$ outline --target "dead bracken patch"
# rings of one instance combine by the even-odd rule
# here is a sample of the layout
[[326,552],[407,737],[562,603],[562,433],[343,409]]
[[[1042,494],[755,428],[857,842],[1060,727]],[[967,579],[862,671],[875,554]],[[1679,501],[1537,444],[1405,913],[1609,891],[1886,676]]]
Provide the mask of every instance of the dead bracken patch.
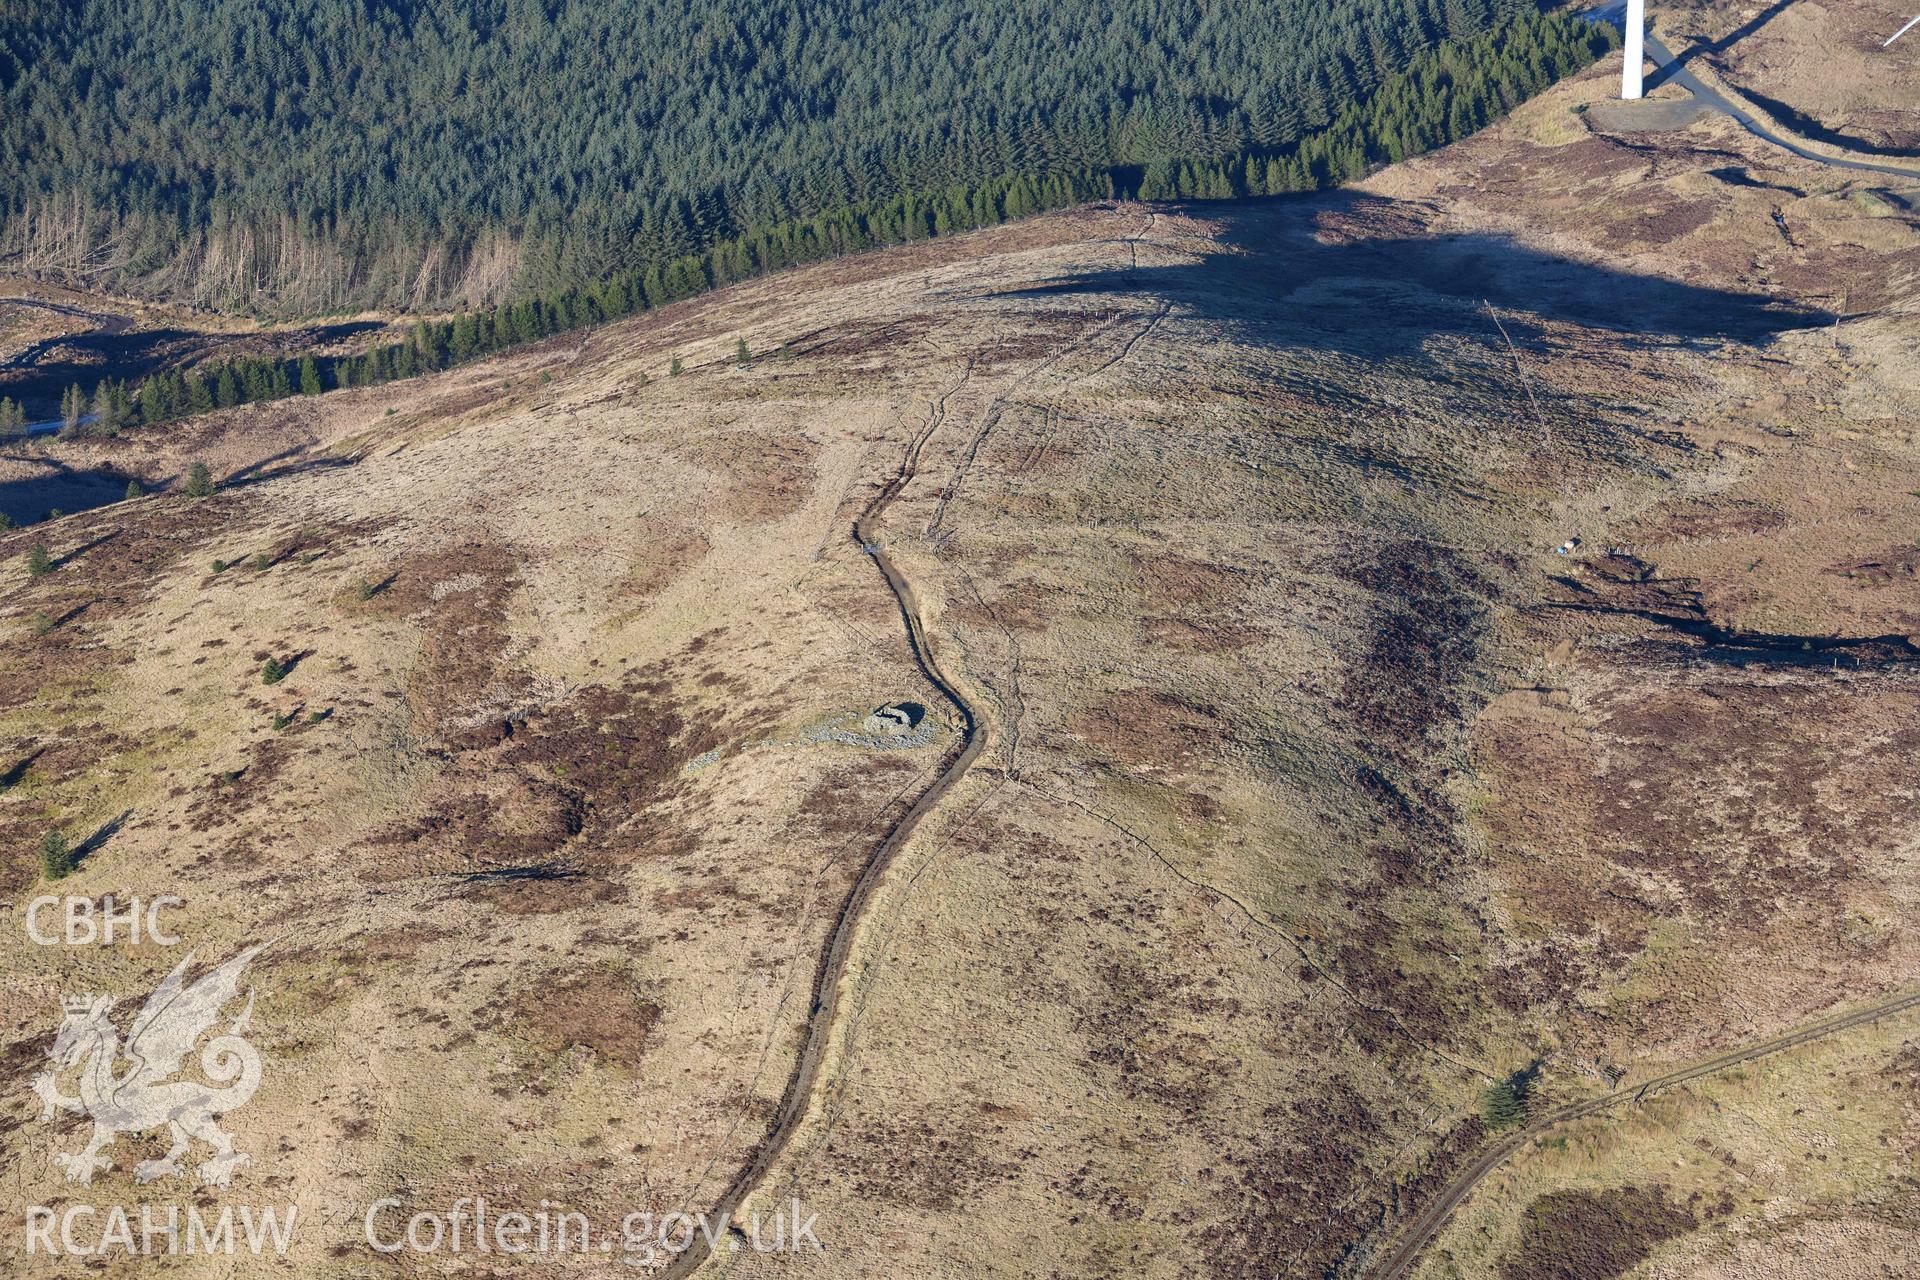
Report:
[[1262,638],[1259,632],[1250,627],[1208,618],[1158,617],[1144,620],[1141,625],[1141,633],[1156,646],[1185,652],[1202,653],[1220,653],[1237,651],[1258,643]]
[[390,850],[404,860],[394,869],[397,874],[433,874],[454,871],[475,872],[537,865],[555,857],[582,828],[584,801],[578,792],[516,768],[486,769],[465,764],[438,786],[439,795],[422,814],[393,824],[366,842],[373,850]]
[[1068,716],[1068,728],[1091,745],[1127,764],[1157,768],[1185,768],[1218,751],[1224,725],[1209,710],[1160,690],[1138,690],[1130,693],[1109,695],[1091,707]]
[[897,350],[917,341],[931,328],[932,317],[925,314],[914,314],[875,324],[840,323],[831,327],[800,346],[797,353],[810,357],[839,360],[847,358]]
[[524,697],[531,685],[525,674],[510,667],[508,611],[521,582],[518,560],[504,547],[492,542],[471,541],[407,559],[395,568],[391,585],[371,600],[379,612],[398,613],[417,621],[422,630],[419,654],[407,681],[407,694],[422,731],[430,737],[457,730],[467,720],[489,708],[510,706]]

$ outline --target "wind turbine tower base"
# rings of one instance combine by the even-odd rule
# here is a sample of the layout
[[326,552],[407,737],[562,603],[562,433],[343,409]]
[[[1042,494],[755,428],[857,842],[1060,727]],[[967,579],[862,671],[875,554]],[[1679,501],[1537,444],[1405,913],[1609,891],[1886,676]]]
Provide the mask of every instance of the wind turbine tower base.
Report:
[[1624,59],[1621,98],[1627,101],[1637,100],[1643,97],[1645,0],[1627,0],[1624,18]]

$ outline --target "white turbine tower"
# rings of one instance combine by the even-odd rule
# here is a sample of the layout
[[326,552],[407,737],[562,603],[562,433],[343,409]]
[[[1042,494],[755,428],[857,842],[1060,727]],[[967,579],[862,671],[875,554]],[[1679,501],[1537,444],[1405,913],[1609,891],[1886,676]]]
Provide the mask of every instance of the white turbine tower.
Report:
[[1621,96],[1623,100],[1639,100],[1643,95],[1645,0],[1626,0],[1624,19],[1624,59]]
[[1920,22],[1920,16],[1916,16],[1898,31],[1883,44],[1883,48],[1888,47]]

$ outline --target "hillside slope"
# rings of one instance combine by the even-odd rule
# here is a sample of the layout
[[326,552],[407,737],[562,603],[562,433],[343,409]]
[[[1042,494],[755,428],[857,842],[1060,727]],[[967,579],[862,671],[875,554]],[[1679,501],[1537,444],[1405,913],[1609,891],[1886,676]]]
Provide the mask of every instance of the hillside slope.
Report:
[[[254,1160],[222,1197],[303,1206],[290,1275],[429,1275],[445,1259],[370,1249],[359,1226],[368,1203],[568,1205],[612,1233],[625,1213],[710,1208],[771,1135],[780,1147],[743,1207],[804,1203],[825,1253],[721,1252],[725,1275],[1351,1276],[1484,1140],[1487,1088],[1531,1066],[1535,1101],[1573,1098],[1911,984],[1919,957],[1914,793],[1920,372],[1910,345],[1920,225],[1880,198],[1708,120],[1674,135],[1605,136],[1578,115],[1618,72],[1600,67],[1477,138],[1342,193],[1227,205],[1103,205],[786,273],[421,381],[226,411],[117,442],[52,446],[58,465],[172,480],[199,458],[224,482],[215,498],[147,497],[0,536],[0,827],[15,918],[37,892],[33,846],[54,826],[89,846],[67,888],[184,897],[173,924],[211,959],[272,938],[251,972],[262,1091],[226,1121]],[[1912,1022],[1890,1022],[1532,1148],[1474,1197],[1423,1265],[1430,1276],[1594,1274],[1858,1275],[1914,1246]],[[135,1007],[181,957],[165,948],[43,949],[10,932],[5,975],[7,1215],[75,1196],[47,1156],[84,1140],[78,1119],[44,1123],[28,1091],[77,977]],[[811,985],[848,900],[864,883],[816,1078],[792,1127],[776,1121],[820,1004]],[[871,880],[887,834],[960,750],[959,702],[976,712],[981,753]],[[920,667],[874,548],[903,576],[952,699]],[[92,1200],[188,1200],[187,1186],[137,1187],[131,1137]],[[633,1274],[605,1255],[540,1261],[555,1274]],[[902,738],[864,720],[903,702],[925,713]],[[862,544],[852,522],[906,474]],[[25,557],[44,538],[57,565],[31,578]]]

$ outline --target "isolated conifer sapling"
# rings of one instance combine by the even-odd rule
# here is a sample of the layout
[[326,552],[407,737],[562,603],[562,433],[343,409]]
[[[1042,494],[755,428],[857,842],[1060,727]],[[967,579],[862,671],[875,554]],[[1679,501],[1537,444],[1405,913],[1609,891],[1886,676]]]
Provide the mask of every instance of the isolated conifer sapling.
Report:
[[63,879],[75,870],[75,862],[72,850],[65,836],[56,830],[46,832],[40,844],[40,864],[43,878],[50,881]]

